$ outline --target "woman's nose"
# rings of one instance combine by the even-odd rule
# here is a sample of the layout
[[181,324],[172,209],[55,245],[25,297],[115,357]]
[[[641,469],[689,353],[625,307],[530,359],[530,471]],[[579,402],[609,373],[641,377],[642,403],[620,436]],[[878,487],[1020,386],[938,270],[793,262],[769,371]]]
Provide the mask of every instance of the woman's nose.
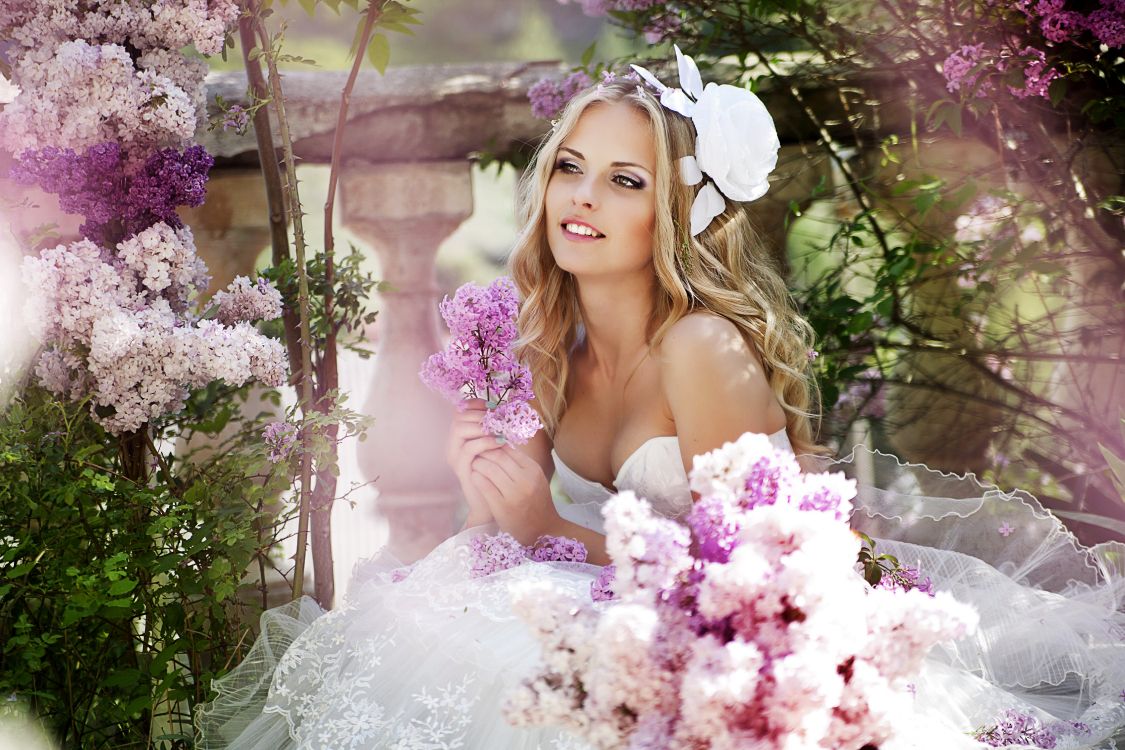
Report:
[[572,196],[572,202],[576,205],[592,209],[597,207],[598,201],[595,181],[592,176],[586,176],[575,186],[575,190]]

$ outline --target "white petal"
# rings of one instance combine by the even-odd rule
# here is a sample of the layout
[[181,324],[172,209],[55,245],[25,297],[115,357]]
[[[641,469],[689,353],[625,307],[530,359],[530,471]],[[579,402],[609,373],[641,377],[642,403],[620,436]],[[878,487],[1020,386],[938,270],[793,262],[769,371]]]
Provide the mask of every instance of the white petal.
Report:
[[678,46],[674,45],[677,58],[680,87],[697,100],[702,95],[703,87],[700,73],[694,60],[689,56],[683,55]]
[[663,92],[668,88],[662,83],[648,70],[640,66],[634,64],[630,67],[635,71],[646,81],[655,87],[658,91]]
[[684,184],[689,185],[695,185],[702,181],[703,174],[694,155],[689,155],[678,159],[681,178]]
[[701,188],[694,201],[691,210],[691,235],[695,237],[707,228],[713,218],[723,212],[725,208],[725,201],[713,184],[709,182]]
[[675,88],[667,88],[661,93],[660,100],[662,105],[678,113],[687,117],[691,117],[696,105],[681,89]]

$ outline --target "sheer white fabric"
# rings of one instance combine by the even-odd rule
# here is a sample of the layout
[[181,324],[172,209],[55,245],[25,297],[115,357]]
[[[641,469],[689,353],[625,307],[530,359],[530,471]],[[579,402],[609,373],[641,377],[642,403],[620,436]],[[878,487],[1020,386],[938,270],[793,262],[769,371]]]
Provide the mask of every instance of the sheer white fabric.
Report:
[[[504,691],[532,669],[538,650],[529,632],[512,613],[509,595],[515,582],[540,578],[584,596],[599,568],[585,564],[530,563],[483,578],[469,578],[469,543],[476,534],[496,532],[493,526],[464,531],[406,570],[385,552],[356,568],[347,601],[338,609],[324,614],[309,598],[263,614],[262,635],[243,664],[216,684],[220,696],[197,713],[201,748],[274,749],[283,748],[424,748],[581,750],[586,745],[560,732],[517,730],[505,724],[499,711]],[[918,566],[935,586],[975,605],[982,615],[978,634],[936,649],[913,688],[917,715],[903,718],[913,731],[885,749],[978,747],[966,734],[1010,708],[1033,712],[1043,720],[1078,720],[1091,726],[1088,734],[1061,737],[1057,748],[1113,749],[1112,736],[1125,724],[1125,580],[1122,576],[1125,544],[1085,549],[1027,493],[1002,493],[973,480],[906,464],[884,454],[867,452],[850,456],[833,467],[850,472],[860,465],[874,470],[875,483],[862,487],[852,525],[877,538],[877,548]],[[691,499],[676,437],[657,437],[645,443],[623,465],[614,484],[648,498],[661,513],[677,519],[690,508]],[[560,486],[573,502],[558,505],[562,516],[601,532],[601,506],[611,495],[610,489],[580,476],[554,455]],[[769,436],[776,446],[790,446],[784,431]]]

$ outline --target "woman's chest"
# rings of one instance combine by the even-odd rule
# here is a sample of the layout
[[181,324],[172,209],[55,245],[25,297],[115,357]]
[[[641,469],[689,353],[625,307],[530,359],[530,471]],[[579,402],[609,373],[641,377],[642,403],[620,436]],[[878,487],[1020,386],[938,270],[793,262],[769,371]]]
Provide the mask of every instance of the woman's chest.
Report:
[[555,449],[571,469],[583,477],[612,488],[623,464],[647,441],[658,436],[674,436],[676,432],[655,363],[644,362],[626,384],[604,382],[588,373],[576,372],[568,387],[567,408],[560,421],[554,440]]

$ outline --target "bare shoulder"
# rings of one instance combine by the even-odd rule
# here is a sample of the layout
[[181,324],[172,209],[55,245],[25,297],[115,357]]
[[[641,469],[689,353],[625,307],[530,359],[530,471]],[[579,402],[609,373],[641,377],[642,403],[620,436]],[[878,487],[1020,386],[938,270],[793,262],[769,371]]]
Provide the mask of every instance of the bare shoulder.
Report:
[[773,433],[786,425],[785,413],[771,387],[767,370],[755,347],[732,321],[710,312],[694,312],[675,322],[669,329],[661,345],[659,355],[663,389],[686,456],[709,450],[748,431]]
[[752,344],[747,342],[736,325],[729,319],[708,311],[697,311],[684,316],[670,326],[660,346],[660,360],[663,367],[676,370],[684,366],[692,367],[711,366],[742,368],[748,365],[760,365],[760,358]]

